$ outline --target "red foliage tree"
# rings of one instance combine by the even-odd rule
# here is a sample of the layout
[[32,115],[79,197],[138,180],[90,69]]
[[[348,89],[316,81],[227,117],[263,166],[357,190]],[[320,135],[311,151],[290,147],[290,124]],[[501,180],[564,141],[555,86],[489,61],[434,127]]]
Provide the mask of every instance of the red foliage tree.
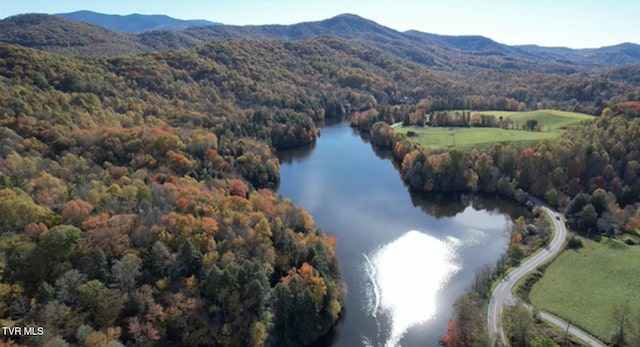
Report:
[[89,216],[94,207],[90,203],[80,199],[75,199],[66,203],[62,209],[61,214],[64,220],[69,223],[75,226],[80,227],[82,224]]
[[230,179],[228,183],[229,187],[229,191],[231,195],[237,196],[241,197],[246,198],[249,191],[248,187],[245,183],[238,179]]
[[189,205],[189,200],[183,197],[182,197],[178,199],[175,204],[178,211],[182,212],[186,212],[187,209]]
[[439,337],[439,343],[444,346],[449,347],[460,346],[459,339],[457,335],[457,322],[454,320],[449,320],[448,324],[447,333],[444,335]]
[[47,226],[45,224],[39,223],[31,223],[24,227],[24,235],[27,237],[32,240],[38,240],[41,234],[48,230]]

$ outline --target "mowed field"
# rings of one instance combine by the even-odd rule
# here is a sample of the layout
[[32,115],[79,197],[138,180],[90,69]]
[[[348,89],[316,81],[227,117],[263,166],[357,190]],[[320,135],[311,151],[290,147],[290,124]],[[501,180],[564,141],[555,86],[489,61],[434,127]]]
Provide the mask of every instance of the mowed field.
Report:
[[520,125],[525,124],[528,119],[535,119],[540,123],[544,124],[544,131],[560,132],[570,126],[576,125],[585,120],[594,120],[593,116],[581,113],[570,112],[554,110],[538,110],[534,111],[521,112],[501,111],[484,111],[479,113],[494,115],[497,117],[510,118]]
[[484,111],[480,113],[506,118],[511,118],[517,125],[524,125],[528,119],[534,119],[543,124],[545,128],[540,132],[517,130],[508,130],[497,128],[469,128],[427,127],[423,128],[398,126],[393,129],[398,133],[406,134],[409,130],[414,132],[418,135],[411,138],[425,146],[434,148],[453,147],[464,148],[470,148],[488,145],[498,142],[502,143],[523,142],[535,142],[546,139],[555,138],[569,126],[581,124],[580,122],[594,119],[595,117],[585,114],[552,110],[539,110],[526,112],[494,111]]
[[599,243],[588,239],[582,239],[584,246],[581,250],[566,250],[550,265],[541,279],[532,289],[530,296],[531,301],[537,308],[554,314],[567,320],[604,341],[609,341],[615,326],[612,319],[614,308],[627,304],[629,305],[632,321],[640,312],[640,277],[637,272],[640,267],[640,246],[629,246],[618,240],[603,238]]

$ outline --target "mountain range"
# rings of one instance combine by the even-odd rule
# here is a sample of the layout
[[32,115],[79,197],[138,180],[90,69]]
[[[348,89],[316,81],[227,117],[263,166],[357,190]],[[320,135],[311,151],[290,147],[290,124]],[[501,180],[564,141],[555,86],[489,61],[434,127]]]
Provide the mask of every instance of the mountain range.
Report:
[[[85,23],[56,16],[37,14],[19,15],[0,21],[0,41],[59,53],[77,55],[113,55],[192,48],[214,40],[235,39],[264,40],[307,40],[325,36],[333,36],[360,43],[390,55],[437,70],[463,74],[500,70],[567,74],[587,72],[599,68],[640,63],[640,45],[629,43],[593,49],[575,49],[537,46],[533,45],[513,46],[502,44],[482,36],[446,36],[414,31],[400,32],[354,14],[343,14],[326,20],[288,25],[250,25],[246,26],[218,25],[197,26],[180,29],[183,25],[203,23],[186,21],[175,27],[157,20],[158,16],[133,15],[129,16],[116,16],[116,21],[111,16],[82,11],[74,13],[74,19],[90,21],[94,24]],[[157,23],[150,26],[144,23]],[[142,31],[136,34],[128,33]]]
[[77,12],[54,14],[58,17],[81,22],[97,25],[109,29],[125,33],[134,34],[155,30],[180,30],[193,27],[217,25],[222,23],[213,22],[205,20],[183,20],[174,18],[164,15],[143,15],[139,14],[119,15],[104,14],[90,11],[75,11]]

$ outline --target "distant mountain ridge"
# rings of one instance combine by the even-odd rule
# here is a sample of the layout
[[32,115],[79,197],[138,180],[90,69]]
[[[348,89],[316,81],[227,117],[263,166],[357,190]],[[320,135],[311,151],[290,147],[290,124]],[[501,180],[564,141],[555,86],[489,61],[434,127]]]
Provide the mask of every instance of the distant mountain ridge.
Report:
[[100,26],[105,28],[124,33],[135,34],[155,30],[181,30],[191,27],[218,25],[222,23],[220,23],[203,20],[184,20],[178,19],[164,15],[145,15],[141,14],[119,15],[105,14],[89,11],[75,11],[77,12],[54,14],[58,17]]
[[512,46],[532,56],[543,58],[545,57],[560,60],[570,60],[579,62],[583,64],[588,64],[610,66],[618,66],[638,63],[640,60],[640,46],[633,43],[623,43],[615,45],[598,48],[576,49],[571,49],[563,47],[542,47],[534,45],[530,45]]
[[125,55],[139,53],[150,49],[140,43],[138,37],[113,31],[102,27],[43,14],[29,14],[10,17],[0,21],[0,41],[7,43],[63,54],[76,55],[98,55],[108,51],[110,55]]
[[[325,36],[333,36],[361,43],[387,54],[435,69],[464,74],[490,70],[522,71],[569,74],[600,68],[640,63],[640,45],[628,43],[607,47],[588,49],[551,48],[531,45],[519,46],[509,46],[481,36],[450,36],[431,34],[413,30],[402,32],[386,27],[375,22],[352,14],[343,14],[325,20],[287,25],[249,25],[245,26],[215,25],[191,27],[181,30],[155,30],[133,35],[115,32],[111,35],[105,33],[105,28],[45,15],[20,15],[0,21],[0,41],[21,44],[21,40],[27,40],[29,47],[77,55],[114,55],[135,52],[161,51],[190,48],[215,40],[232,39],[267,40],[307,40]],[[99,45],[96,49],[86,42],[88,37],[104,38],[106,34],[108,43],[98,40]],[[61,32],[64,38],[56,38],[54,46],[47,40],[48,32]]]

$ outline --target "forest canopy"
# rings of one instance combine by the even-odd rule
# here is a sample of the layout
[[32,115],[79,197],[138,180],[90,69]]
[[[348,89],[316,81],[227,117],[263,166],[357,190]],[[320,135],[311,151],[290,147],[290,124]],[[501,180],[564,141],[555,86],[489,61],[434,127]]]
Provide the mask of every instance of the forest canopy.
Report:
[[[0,43],[0,274],[0,315],[7,325],[43,325],[47,334],[17,342],[35,345],[119,346],[124,344],[151,345],[297,346],[309,344],[327,332],[342,312],[343,289],[334,248],[337,241],[317,228],[309,214],[271,191],[279,183],[279,163],[274,151],[310,144],[318,137],[315,121],[352,114],[357,126],[371,132],[373,143],[392,150],[401,164],[401,175],[413,189],[432,191],[487,191],[518,198],[526,191],[546,198],[553,206],[568,206],[568,215],[579,227],[600,226],[633,227],[638,190],[638,119],[629,116],[638,107],[627,83],[590,76],[523,74],[476,75],[469,80],[439,73],[340,39],[321,37],[307,42],[224,40],[187,50],[116,57],[67,57]],[[497,145],[487,151],[434,151],[409,142],[385,124],[406,116],[451,109],[498,110],[534,109],[544,106],[610,115],[569,133],[560,140],[523,150]]]
[[[6,324],[44,326],[46,335],[18,340],[23,344],[51,345],[117,346],[132,343],[138,345],[214,345],[237,346],[281,345],[296,346],[309,343],[324,335],[340,316],[344,291],[334,250],[336,240],[319,230],[308,213],[267,189],[279,182],[279,164],[273,150],[299,146],[316,140],[315,118],[323,116],[322,105],[336,108],[330,96],[311,102],[280,98],[262,86],[242,80],[234,70],[207,59],[195,51],[108,59],[72,59],[2,44],[0,64],[0,230],[0,313]],[[273,100],[253,109],[253,97],[264,97]]]

